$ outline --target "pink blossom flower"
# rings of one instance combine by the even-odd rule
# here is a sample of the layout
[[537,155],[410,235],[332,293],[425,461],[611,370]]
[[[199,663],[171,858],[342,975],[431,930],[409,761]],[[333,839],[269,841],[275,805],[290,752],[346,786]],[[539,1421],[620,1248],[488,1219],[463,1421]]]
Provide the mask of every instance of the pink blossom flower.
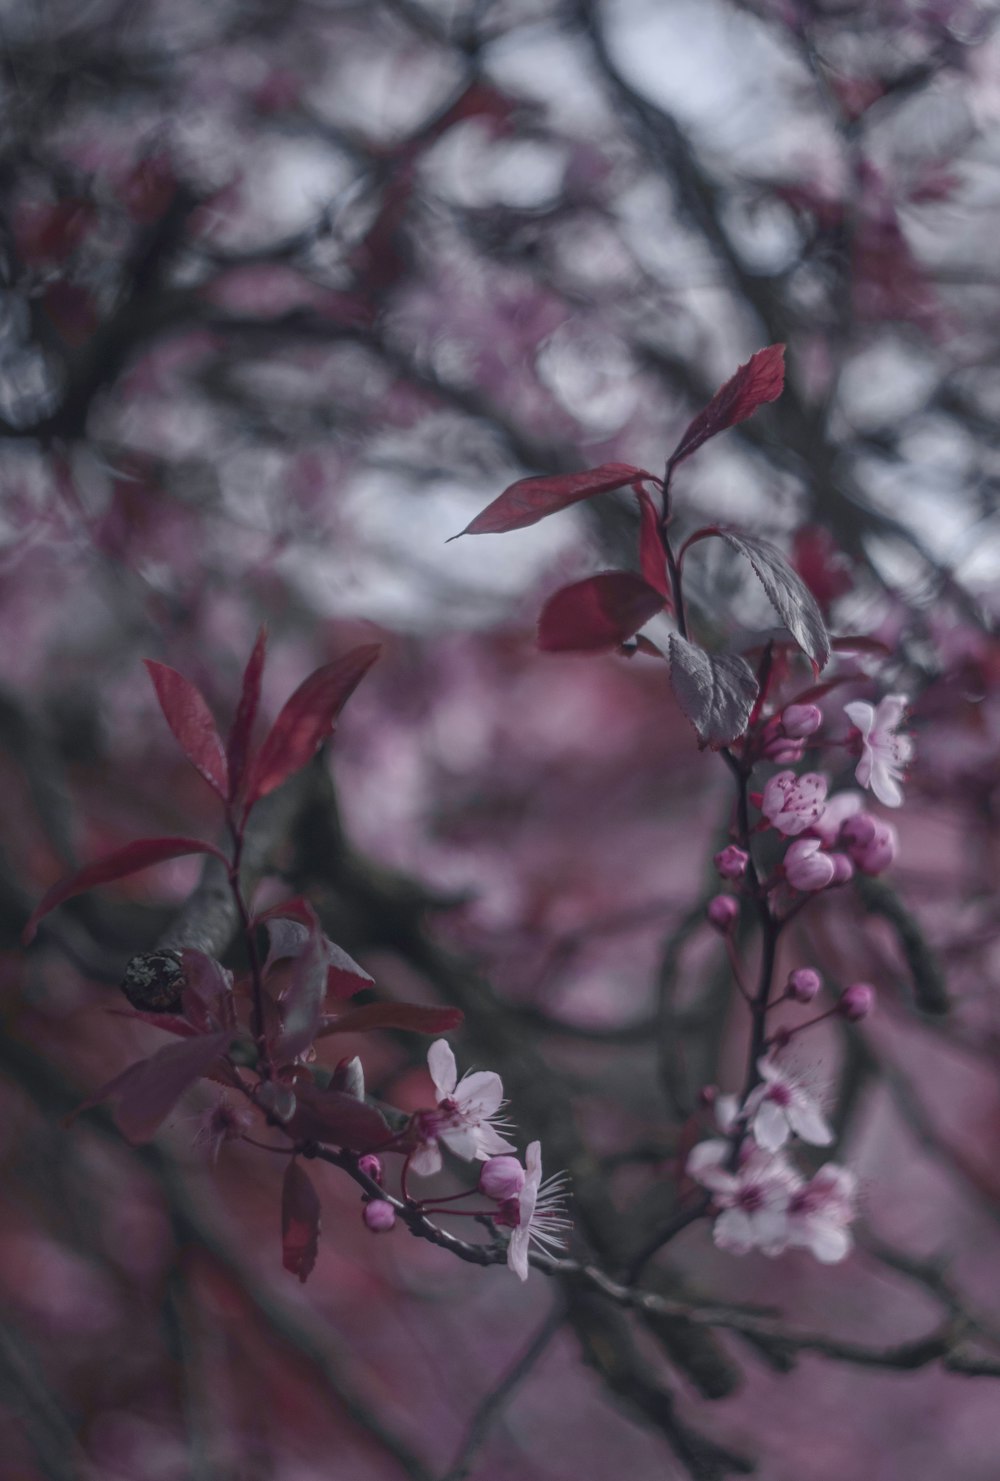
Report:
[[794,836],[817,823],[824,810],[828,783],[827,777],[817,773],[806,773],[799,777],[789,769],[775,775],[766,783],[761,804],[761,810],[770,823],[786,836]]
[[388,1232],[394,1227],[396,1220],[396,1213],[392,1205],[384,1199],[373,1199],[364,1204],[362,1212],[363,1221],[370,1232],[381,1233]]
[[846,1257],[853,1245],[853,1239],[849,1227],[855,1216],[856,1177],[849,1170],[835,1163],[828,1163],[819,1169],[812,1179],[793,1193],[787,1211],[787,1233],[789,1246],[807,1248],[819,1262],[827,1264],[837,1263]]
[[801,1003],[809,1003],[817,997],[822,987],[822,980],[819,973],[813,968],[805,967],[793,970],[789,975],[786,989],[788,996]]
[[827,1146],[833,1141],[833,1134],[816,1102],[798,1081],[781,1068],[772,1057],[763,1057],[756,1064],[763,1081],[747,1097],[744,1112],[755,1140],[764,1152],[778,1152],[793,1134],[814,1145]]
[[493,1157],[484,1162],[480,1174],[478,1188],[485,1196],[501,1203],[518,1196],[523,1188],[525,1180],[525,1171],[518,1159],[514,1156],[505,1155]]
[[853,984],[845,990],[837,1004],[837,1012],[848,1021],[856,1022],[870,1015],[874,1008],[876,997],[874,988],[869,984],[861,982]]
[[831,856],[822,852],[819,839],[801,838],[792,843],[786,852],[783,863],[786,879],[793,889],[804,891],[819,891],[832,883],[836,875],[836,867]]
[[764,744],[762,752],[764,758],[777,764],[786,766],[796,764],[803,759],[805,748],[805,740],[789,737],[779,733],[768,739]]
[[712,1192],[715,1204],[721,1211],[713,1226],[713,1242],[732,1254],[743,1254],[758,1248],[766,1254],[779,1254],[788,1242],[787,1212],[793,1195],[801,1184],[801,1179],[783,1158],[767,1154],[751,1142],[744,1143],[736,1171],[731,1171],[727,1166],[732,1154],[731,1143],[718,1139],[697,1144],[687,1159],[686,1170],[689,1176]]
[[528,1278],[530,1246],[535,1245],[544,1251],[562,1249],[565,1244],[565,1231],[573,1226],[565,1214],[563,1203],[566,1174],[558,1174],[543,1183],[540,1142],[529,1143],[526,1154],[526,1171],[523,1185],[517,1196],[509,1199],[495,1217],[497,1223],[512,1228],[507,1253],[508,1267],[523,1281]]
[[845,706],[845,713],[861,734],[862,752],[855,774],[860,785],[870,789],[878,799],[888,806],[899,807],[903,799],[900,784],[906,764],[912,759],[914,747],[911,736],[897,733],[909,698],[904,695],[888,695],[875,707],[865,701],[855,701]]
[[249,1112],[235,1105],[224,1095],[199,1118],[200,1124],[194,1138],[194,1145],[204,1147],[213,1162],[217,1161],[223,1144],[227,1141],[240,1139],[252,1128],[253,1118]]
[[436,1111],[417,1112],[413,1121],[419,1144],[410,1159],[410,1168],[418,1175],[428,1176],[440,1170],[442,1163],[440,1142],[460,1158],[481,1160],[515,1151],[514,1147],[499,1134],[494,1125],[503,1104],[503,1083],[497,1073],[486,1071],[467,1072],[458,1082],[456,1060],[446,1040],[438,1039],[428,1049],[428,1064],[438,1098]]

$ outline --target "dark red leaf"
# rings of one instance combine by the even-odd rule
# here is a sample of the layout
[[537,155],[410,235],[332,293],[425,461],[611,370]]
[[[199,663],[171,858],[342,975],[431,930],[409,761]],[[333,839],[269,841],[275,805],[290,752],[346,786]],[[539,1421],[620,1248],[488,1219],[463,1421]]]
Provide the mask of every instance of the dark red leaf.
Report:
[[653,478],[650,474],[629,465],[610,463],[586,471],[542,477],[529,477],[513,483],[490,504],[462,531],[451,540],[466,534],[501,533],[530,526],[551,514],[600,493],[609,492],[628,485],[638,478]]
[[194,684],[172,668],[152,660],[144,660],[168,725],[187,757],[212,788],[224,799],[228,796],[229,782],[226,755],[212,715],[203,696]]
[[463,1012],[457,1008],[429,1007],[404,1003],[377,1003],[347,1011],[336,1017],[323,1017],[316,1038],[325,1037],[338,1033],[371,1031],[377,1029],[399,1029],[431,1035],[446,1034],[459,1027],[465,1018]]
[[184,837],[163,837],[136,841],[121,849],[72,873],[53,885],[33,911],[22,933],[22,943],[28,945],[36,934],[38,922],[55,907],[70,898],[94,887],[129,875],[166,860],[196,853],[209,853],[229,864],[222,852],[207,842]]
[[288,986],[280,1001],[281,1030],[274,1052],[278,1063],[289,1062],[312,1044],[319,1026],[322,1007],[326,993],[327,959],[324,937],[314,916],[313,926],[306,943],[294,961]]
[[179,1037],[188,1038],[197,1036],[200,1031],[185,1019],[171,1013],[159,1013],[129,1008],[110,1007],[105,1010],[109,1014],[141,1021],[151,1026],[159,1028]]
[[735,655],[712,655],[672,633],[669,641],[670,683],[681,708],[696,730],[701,744],[716,748],[727,745],[745,733],[758,691],[757,681],[745,660]]
[[600,573],[557,591],[544,606],[538,624],[538,646],[545,651],[570,651],[593,652],[613,649],[630,637],[666,605],[664,597],[639,576],[631,572],[613,571]]
[[229,799],[234,802],[239,796],[244,782],[255,720],[259,703],[262,673],[265,659],[267,636],[266,628],[262,625],[244,672],[239,703],[227,741],[226,749],[229,775]]
[[351,997],[363,989],[374,985],[374,978],[356,963],[348,953],[325,937],[327,967],[326,992],[340,999]]
[[297,1108],[293,1117],[287,1122],[286,1129],[294,1138],[328,1143],[362,1153],[382,1147],[391,1137],[390,1129],[379,1111],[365,1102],[341,1091],[323,1089],[306,1081],[297,1086]]
[[359,647],[309,676],[284,706],[251,766],[246,789],[246,809],[266,796],[309,762],[319,746],[332,732],[341,709],[378,656],[381,645],[371,644]]
[[810,659],[816,672],[828,662],[831,650],[830,639],[823,616],[814,597],[779,549],[767,540],[725,527],[711,527],[692,536],[688,543],[715,535],[749,561],[774,609],[797,644]]
[[318,1196],[308,1175],[294,1158],[287,1165],[283,1181],[282,1198],[282,1243],[284,1268],[304,1283],[314,1267],[317,1257],[321,1210]]
[[784,384],[784,344],[776,344],[757,352],[720,388],[706,408],[692,420],[669,460],[668,467],[672,469],[718,433],[747,419],[762,404],[773,401],[781,394]]
[[186,948],[180,953],[185,984],[181,995],[182,1007],[187,1018],[200,1032],[207,1033],[224,1026],[235,1027],[235,1011],[232,975],[213,957],[195,948]]
[[114,1119],[125,1137],[136,1144],[150,1139],[185,1091],[199,1079],[208,1075],[214,1064],[227,1050],[232,1037],[228,1030],[210,1035],[185,1038],[181,1042],[167,1045],[148,1058],[134,1064],[91,1096],[74,1112],[74,1116],[107,1100],[115,1101]]
[[662,595],[668,609],[672,611],[672,596],[666,568],[666,553],[661,532],[660,515],[655,503],[647,491],[638,487],[636,491],[640,502],[640,565],[643,578],[651,587]]

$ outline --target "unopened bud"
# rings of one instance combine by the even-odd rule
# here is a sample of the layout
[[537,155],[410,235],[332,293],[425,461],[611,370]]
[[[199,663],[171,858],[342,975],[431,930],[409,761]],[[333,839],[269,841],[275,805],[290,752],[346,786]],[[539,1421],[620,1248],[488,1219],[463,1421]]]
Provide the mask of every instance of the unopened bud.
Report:
[[877,821],[869,814],[862,812],[858,812],[846,819],[842,826],[840,836],[842,842],[852,848],[864,848],[873,841],[877,833]]
[[732,927],[739,913],[739,907],[737,902],[732,896],[722,895],[717,895],[709,903],[707,909],[707,916],[710,923],[720,934],[727,934]]
[[853,876],[855,871],[853,863],[847,855],[840,853],[831,853],[830,858],[834,867],[833,884],[839,885],[848,882]]
[[834,881],[835,867],[830,856],[820,851],[820,842],[816,839],[797,839],[787,850],[784,860],[784,868],[787,881],[794,889],[805,892],[814,892],[825,888]]
[[522,1190],[525,1180],[525,1170],[515,1156],[501,1155],[490,1158],[484,1162],[479,1179],[479,1191],[491,1199],[501,1203],[516,1197]]
[[714,856],[714,864],[720,876],[726,879],[739,879],[745,874],[748,862],[748,853],[735,845],[729,845]]
[[875,989],[867,983],[856,983],[845,990],[838,1003],[837,1008],[838,1013],[847,1020],[853,1022],[863,1019],[872,1012],[875,1002]]
[[363,1101],[365,1097],[365,1084],[363,1067],[358,1055],[340,1060],[332,1073],[330,1088]]
[[873,836],[866,845],[851,847],[851,855],[856,865],[863,873],[874,876],[880,874],[892,864],[898,851],[898,836],[893,825],[881,819],[874,819],[875,831]]
[[784,732],[787,736],[797,739],[803,739],[815,733],[822,723],[822,711],[814,704],[791,704],[782,712],[781,721]]
[[363,1154],[358,1161],[358,1170],[377,1183],[382,1184],[384,1173],[382,1161],[376,1154]]
[[810,1003],[819,993],[822,986],[822,980],[819,974],[814,968],[798,968],[790,973],[787,984],[787,989],[788,996],[801,1003]]
[[766,759],[784,766],[795,764],[802,760],[805,748],[802,740],[789,737],[780,734],[767,741],[763,748],[762,754]]
[[362,1212],[363,1221],[369,1230],[376,1233],[388,1232],[393,1228],[396,1221],[396,1212],[392,1205],[383,1199],[374,1199],[364,1204]]

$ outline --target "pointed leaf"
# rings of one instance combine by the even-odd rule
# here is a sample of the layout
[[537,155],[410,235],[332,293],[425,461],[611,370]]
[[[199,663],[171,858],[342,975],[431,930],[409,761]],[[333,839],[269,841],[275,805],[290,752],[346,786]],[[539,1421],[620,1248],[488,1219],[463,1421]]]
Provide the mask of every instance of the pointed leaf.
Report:
[[254,723],[259,703],[262,673],[266,654],[267,630],[262,625],[243,675],[240,699],[226,745],[229,776],[229,797],[232,802],[238,799],[245,779]]
[[650,474],[629,465],[610,463],[586,471],[542,477],[526,477],[511,485],[490,504],[462,531],[450,539],[456,539],[465,534],[501,533],[531,526],[547,516],[600,493],[609,492],[626,486],[638,478],[653,478]]
[[297,1085],[297,1110],[287,1124],[288,1133],[298,1139],[328,1143],[362,1153],[380,1148],[390,1139],[391,1133],[387,1123],[379,1111],[369,1104],[341,1091],[321,1088],[305,1081]]
[[232,974],[213,957],[195,948],[185,948],[180,952],[185,984],[181,996],[183,1010],[187,1018],[200,1032],[207,1033],[222,1027],[236,1027]]
[[372,644],[359,647],[311,674],[285,704],[251,766],[246,789],[246,809],[271,792],[308,763],[320,745],[332,732],[340,711],[360,681],[379,655],[380,644]]
[[145,660],[160,706],[168,725],[189,760],[218,795],[225,799],[230,788],[226,755],[214,719],[202,694],[194,684],[174,669],[152,660]]
[[745,420],[762,404],[773,401],[781,394],[784,384],[784,344],[776,344],[757,352],[720,388],[706,408],[692,420],[669,460],[668,466],[670,470],[693,453],[716,434]]
[[707,532],[716,535],[749,561],[776,612],[798,645],[809,658],[817,672],[829,661],[831,650],[830,638],[820,609],[814,597],[779,549],[767,540],[725,527],[720,527]]
[[326,992],[327,960],[324,938],[317,921],[304,948],[294,961],[289,984],[280,1001],[281,1029],[275,1049],[275,1057],[278,1063],[290,1062],[312,1044],[319,1026],[322,1007]]
[[136,841],[115,852],[72,873],[53,885],[33,911],[22,933],[22,943],[28,945],[36,934],[38,922],[59,904],[94,887],[129,875],[166,860],[196,853],[209,853],[228,864],[222,852],[207,842],[183,837],[163,837]]
[[672,633],[669,642],[669,653],[671,685],[681,708],[696,730],[701,744],[717,748],[729,744],[745,733],[758,691],[757,680],[746,661],[735,655],[712,655]]
[[661,530],[660,515],[652,498],[645,489],[636,488],[640,504],[640,564],[642,576],[649,585],[663,596],[665,604],[672,610],[672,596],[666,566],[666,555]]
[[112,1016],[120,1016],[140,1021],[168,1032],[178,1037],[189,1038],[198,1036],[200,1031],[185,1019],[170,1013],[159,1013],[131,1008],[110,1007],[104,1010]]
[[446,1034],[459,1027],[465,1018],[461,1009],[446,1007],[430,1007],[405,1003],[377,1003],[350,1010],[336,1017],[323,1017],[316,1038],[350,1032],[356,1033],[382,1029],[398,1029],[432,1035]]
[[326,950],[327,970],[326,992],[337,998],[346,998],[374,985],[374,978],[355,962],[346,951],[324,936]]
[[557,591],[544,606],[538,624],[538,646],[545,651],[570,651],[593,652],[613,649],[632,636],[665,605],[664,597],[637,574],[624,571],[601,572]]
[[317,1256],[321,1209],[319,1199],[312,1182],[294,1157],[287,1166],[283,1180],[282,1199],[282,1243],[284,1268],[304,1283],[314,1267]]
[[148,1058],[134,1064],[91,1096],[74,1112],[74,1116],[107,1100],[115,1101],[114,1119],[124,1136],[135,1144],[149,1140],[186,1090],[199,1079],[208,1075],[214,1064],[227,1051],[232,1035],[228,1030],[214,1034],[184,1039],[180,1042],[167,1045]]

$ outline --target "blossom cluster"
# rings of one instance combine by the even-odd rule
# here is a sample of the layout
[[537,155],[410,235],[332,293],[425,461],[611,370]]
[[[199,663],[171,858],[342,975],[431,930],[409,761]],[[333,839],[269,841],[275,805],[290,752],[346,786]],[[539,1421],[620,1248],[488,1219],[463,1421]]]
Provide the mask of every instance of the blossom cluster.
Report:
[[802,1084],[768,1055],[757,1063],[760,1080],[739,1108],[736,1097],[720,1096],[715,1104],[718,1127],[730,1135],[701,1142],[688,1154],[686,1174],[711,1192],[716,1213],[712,1231],[715,1245],[735,1255],[756,1250],[773,1257],[793,1248],[805,1248],[824,1264],[842,1261],[853,1247],[850,1226],[855,1216],[856,1180],[851,1170],[830,1161],[806,1180],[785,1153],[793,1136],[813,1145],[828,1146],[834,1136],[818,1105]]

